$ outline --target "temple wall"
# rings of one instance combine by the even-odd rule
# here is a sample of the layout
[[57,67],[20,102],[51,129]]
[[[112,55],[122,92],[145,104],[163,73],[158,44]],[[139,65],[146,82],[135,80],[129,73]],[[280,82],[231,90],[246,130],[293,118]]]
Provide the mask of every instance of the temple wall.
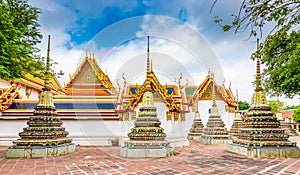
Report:
[[[128,139],[127,134],[134,125],[132,121],[112,121],[94,120],[90,120],[83,119],[81,120],[61,120],[64,122],[63,125],[69,133],[69,137],[73,138],[73,143],[81,145],[110,145],[109,138],[114,137],[118,137],[122,136],[122,141]],[[186,114],[186,121],[166,121],[166,107],[164,103],[155,103],[156,108],[157,106],[158,117],[162,123],[161,127],[162,126],[167,134],[167,140],[171,141],[171,146],[176,146],[185,145],[189,144],[186,138],[193,122],[195,113],[193,112]],[[26,120],[0,120],[1,125],[0,130],[0,145],[4,145],[7,146],[12,145],[12,141],[18,138],[18,133],[22,131],[22,128],[27,127]],[[229,115],[229,114],[225,112],[225,103],[221,101],[217,101],[217,106],[218,104],[220,114],[222,114],[222,118],[226,125],[226,127],[231,126],[233,119],[233,114]],[[206,124],[208,119],[208,110],[211,106],[212,102],[210,101],[199,101],[199,110],[204,124]],[[138,107],[135,109],[139,109],[139,105]]]

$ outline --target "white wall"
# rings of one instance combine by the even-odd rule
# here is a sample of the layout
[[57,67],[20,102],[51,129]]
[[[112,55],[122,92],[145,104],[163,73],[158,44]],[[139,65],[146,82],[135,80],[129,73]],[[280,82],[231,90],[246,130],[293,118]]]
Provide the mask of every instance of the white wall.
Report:
[[[122,136],[123,141],[129,138],[127,136],[133,126],[133,121],[114,121],[92,120],[63,120],[64,124],[63,125],[69,133],[69,137],[73,138],[73,143],[81,145],[110,145],[110,142],[108,142],[108,138],[113,137],[118,137]],[[157,108],[158,117],[162,123],[161,127],[163,127],[164,131],[167,135],[167,139],[171,142],[173,146],[188,145],[186,138],[193,122],[195,113],[193,112],[186,114],[186,121],[166,121],[166,107],[164,103],[154,103]],[[0,120],[0,145],[12,145],[12,141],[18,138],[18,133],[22,131],[22,128],[27,127],[26,120]],[[225,113],[225,103],[221,101],[216,101],[219,108],[219,111],[222,116],[222,118],[229,130],[234,118],[232,114]],[[208,110],[211,106],[212,102],[210,101],[200,101],[199,104],[199,110],[204,126],[207,122],[208,118]],[[139,105],[138,107],[135,109],[139,109]]]

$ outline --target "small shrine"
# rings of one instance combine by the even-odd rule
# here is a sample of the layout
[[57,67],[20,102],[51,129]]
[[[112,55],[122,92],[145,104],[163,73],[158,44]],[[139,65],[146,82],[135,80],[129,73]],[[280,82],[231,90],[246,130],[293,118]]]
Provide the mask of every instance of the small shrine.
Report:
[[203,144],[227,144],[231,143],[230,135],[229,135],[224,123],[222,120],[221,116],[219,113],[216,102],[215,97],[215,88],[213,85],[213,93],[212,91],[213,101],[212,106],[209,110],[210,115],[209,116],[208,121],[206,125],[203,130],[203,134],[201,136],[200,142]]
[[257,59],[256,76],[256,85],[255,92],[253,96],[253,100],[252,105],[246,114],[244,122],[237,139],[232,141],[234,142],[228,146],[228,151],[231,152],[251,157],[266,158],[300,158],[300,150],[297,146],[297,142],[290,142],[288,139],[289,137],[282,128],[279,127],[280,123],[271,111],[271,107],[266,105],[266,96],[261,84],[260,65],[260,61],[261,60]]
[[[241,117],[241,113],[240,115],[238,104],[235,112],[235,117],[233,123],[229,132],[229,134],[230,134],[232,138],[236,138],[239,134],[239,131],[241,127],[242,129],[242,125],[243,121]],[[237,101],[238,103],[238,100]]]
[[200,140],[201,136],[202,135],[204,126],[202,122],[200,114],[198,108],[198,100],[196,100],[195,105],[196,105],[195,108],[196,108],[194,119],[192,126],[190,130],[187,138],[190,140]]
[[39,97],[38,105],[34,109],[34,116],[30,117],[29,121],[27,123],[29,127],[23,128],[23,132],[19,132],[20,139],[13,141],[13,146],[9,147],[6,153],[6,158],[39,158],[56,156],[60,156],[75,151],[75,146],[72,142],[72,139],[66,137],[69,133],[65,129],[65,128],[61,126],[63,122],[56,118],[57,113],[53,101],[49,80],[50,72],[50,35],[48,39],[48,44],[46,70],[46,77],[44,83],[44,87]]

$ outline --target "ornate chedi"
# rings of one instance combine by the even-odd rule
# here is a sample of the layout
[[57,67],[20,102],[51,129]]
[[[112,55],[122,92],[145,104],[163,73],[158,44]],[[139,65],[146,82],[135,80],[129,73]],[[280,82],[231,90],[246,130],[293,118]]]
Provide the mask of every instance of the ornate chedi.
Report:
[[198,99],[196,99],[195,106],[196,109],[195,114],[194,121],[190,130],[187,138],[190,140],[200,140],[201,136],[202,135],[204,126],[202,122],[200,114],[198,108]]
[[72,139],[66,137],[68,134],[64,127],[61,127],[62,123],[63,122],[56,118],[56,109],[53,103],[53,99],[52,94],[50,91],[51,89],[49,81],[50,56],[50,37],[49,35],[48,45],[46,75],[44,87],[39,97],[38,105],[34,109],[34,114],[27,123],[29,127],[23,128],[23,132],[19,132],[20,139],[13,141],[13,146],[9,147],[6,153],[6,158],[38,158],[54,156],[58,156],[63,155],[75,151],[75,146],[72,142]]
[[239,107],[237,106],[235,113],[235,117],[233,123],[229,132],[229,134],[230,134],[232,138],[236,138],[239,134],[239,131],[241,127],[242,129],[242,124],[243,122],[241,118],[241,116],[239,112]]
[[228,150],[232,152],[252,157],[265,158],[274,158],[283,157],[285,158],[300,157],[300,149],[296,146],[296,142],[291,142],[287,140],[289,136],[285,134],[284,130],[279,127],[280,124],[276,117],[273,114],[270,107],[266,105],[266,96],[261,85],[260,66],[260,62],[258,58],[257,61],[256,87],[253,99],[253,103],[247,113],[241,129],[237,139],[232,142],[234,143],[229,145]]
[[173,155],[173,149],[168,141],[164,140],[166,135],[163,131],[164,129],[160,127],[161,123],[157,117],[156,107],[154,105],[154,101],[152,92],[146,91],[143,96],[142,105],[139,110],[138,117],[134,123],[135,127],[131,129],[131,131],[127,136],[131,139],[128,141],[124,141],[124,145],[121,149],[121,156],[124,157],[165,157]]
[[230,135],[228,135],[228,132],[223,121],[222,120],[217,107],[215,97],[215,88],[213,87],[212,97],[213,99],[212,107],[209,110],[210,115],[208,119],[208,121],[205,128],[203,129],[203,133],[201,137],[200,142],[203,144],[227,144],[231,143]]
[[[165,130],[160,127],[161,123],[157,117],[157,109],[154,105],[154,100],[153,93],[151,93],[156,91],[151,87],[151,81],[146,81],[143,85],[145,89],[142,95],[142,105],[139,109],[138,117],[134,123],[135,127],[131,129],[131,131],[128,135],[130,140],[124,142],[124,146],[121,149],[121,156],[124,157],[165,157],[173,155],[173,148],[171,147],[169,142],[165,140],[166,135],[163,131]],[[148,47],[147,70],[147,80],[150,80],[149,74],[151,70],[149,55],[149,47]],[[148,38],[148,44],[149,42],[149,36]]]

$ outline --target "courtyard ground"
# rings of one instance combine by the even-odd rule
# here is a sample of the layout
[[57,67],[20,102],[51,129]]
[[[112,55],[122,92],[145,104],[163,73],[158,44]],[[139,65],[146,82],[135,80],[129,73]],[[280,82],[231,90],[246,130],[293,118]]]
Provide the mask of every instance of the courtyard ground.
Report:
[[[77,147],[75,152],[65,156],[39,159],[27,159],[23,158],[15,159],[5,159],[5,152],[8,147],[0,147],[0,174],[24,175],[60,174],[60,175],[75,174],[115,174],[150,174],[154,175],[163,174],[210,174],[215,175],[236,174],[247,175],[260,174],[264,175],[269,174],[287,175],[296,174],[300,174],[300,159],[289,158],[265,159],[251,158],[227,152],[227,145],[220,146],[206,145],[202,145],[195,141],[191,141],[191,146],[179,147],[175,148],[175,156],[166,158],[130,159],[124,159],[119,156],[119,147],[85,147],[81,146]],[[292,140],[300,143],[300,136]]]

